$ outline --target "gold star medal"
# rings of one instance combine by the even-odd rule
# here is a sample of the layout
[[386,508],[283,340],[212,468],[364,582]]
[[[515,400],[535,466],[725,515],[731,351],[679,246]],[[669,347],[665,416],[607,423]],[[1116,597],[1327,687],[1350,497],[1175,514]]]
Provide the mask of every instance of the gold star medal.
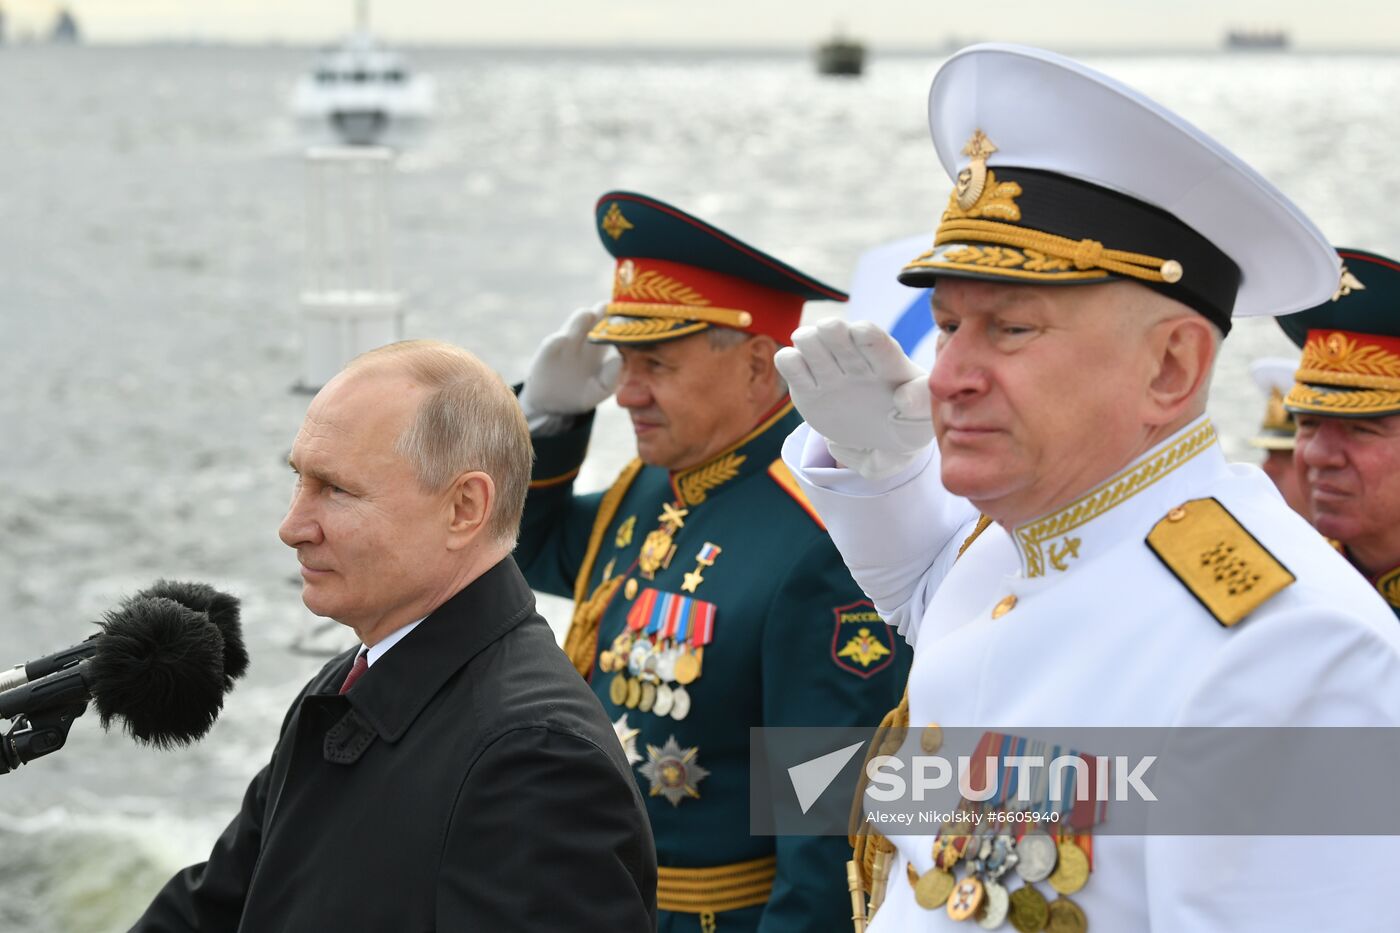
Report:
[[723,549],[711,542],[705,542],[695,559],[697,563],[695,570],[685,574],[681,589],[687,592],[694,593],[703,581],[702,573],[704,569],[711,567]]
[[661,748],[647,744],[648,761],[639,768],[640,773],[650,780],[650,796],[663,796],[674,806],[678,806],[681,800],[688,797],[699,799],[698,784],[710,773],[697,762],[698,747],[693,747],[682,750],[672,734]]

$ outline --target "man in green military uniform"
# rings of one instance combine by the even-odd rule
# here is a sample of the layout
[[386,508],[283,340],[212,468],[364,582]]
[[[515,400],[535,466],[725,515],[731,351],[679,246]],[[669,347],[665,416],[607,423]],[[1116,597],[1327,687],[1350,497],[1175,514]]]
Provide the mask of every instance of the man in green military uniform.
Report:
[[1321,533],[1335,541],[1355,567],[1370,580],[1400,617],[1400,262],[1372,253],[1344,248],[1338,250],[1344,264],[1341,286],[1330,301],[1278,320],[1287,335],[1304,351],[1293,385],[1284,402],[1297,424],[1295,465],[1307,495],[1312,521]]
[[[577,313],[538,352],[520,394],[537,455],[516,557],[532,587],[576,599],[565,649],[613,718],[647,800],[658,854],[660,930],[846,930],[849,907],[843,885],[847,848],[844,838],[758,837],[749,833],[749,728],[756,727],[875,725],[900,696],[910,659],[849,575],[829,537],[779,457],[782,441],[800,422],[771,358],[788,341],[806,299],[845,300],[845,295],[669,205],[638,194],[611,191],[596,204],[601,242],[616,259],[612,301]],[[635,428],[638,456],[603,494],[574,495],[573,486],[589,440],[594,407],[614,392]]]

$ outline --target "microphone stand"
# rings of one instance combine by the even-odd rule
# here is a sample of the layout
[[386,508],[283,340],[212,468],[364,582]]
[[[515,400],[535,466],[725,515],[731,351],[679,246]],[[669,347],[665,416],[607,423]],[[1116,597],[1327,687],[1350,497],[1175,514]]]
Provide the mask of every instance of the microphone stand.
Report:
[[87,710],[87,702],[80,701],[62,704],[18,716],[12,729],[0,741],[0,774],[9,773],[23,764],[63,748],[74,720]]

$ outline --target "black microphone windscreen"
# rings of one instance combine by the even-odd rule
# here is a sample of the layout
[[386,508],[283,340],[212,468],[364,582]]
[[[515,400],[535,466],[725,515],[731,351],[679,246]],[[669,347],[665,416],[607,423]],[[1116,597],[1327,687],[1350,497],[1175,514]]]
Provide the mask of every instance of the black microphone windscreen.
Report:
[[206,735],[221,709],[225,685],[225,646],[220,631],[195,612],[176,601],[161,597],[134,597],[119,610],[107,614],[97,637],[100,647],[88,664],[90,693],[105,729],[115,717],[125,721],[125,730],[137,740],[162,748],[187,744]]
[[209,619],[219,630],[224,642],[224,671],[226,679],[225,690],[231,689],[233,680],[242,677],[248,669],[249,657],[241,632],[240,619],[240,604],[237,598],[203,583],[162,580],[139,592],[136,597],[161,597],[170,599],[190,609],[208,614]]

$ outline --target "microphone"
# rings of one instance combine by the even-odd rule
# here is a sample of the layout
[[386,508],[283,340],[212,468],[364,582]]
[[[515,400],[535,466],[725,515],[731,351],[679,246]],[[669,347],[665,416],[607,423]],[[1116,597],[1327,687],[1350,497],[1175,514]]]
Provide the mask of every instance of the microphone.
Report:
[[209,620],[219,631],[223,638],[224,657],[225,693],[232,689],[233,680],[240,678],[246,673],[249,663],[249,656],[242,637],[240,622],[240,603],[237,598],[203,583],[159,580],[151,586],[139,592],[135,598],[148,597],[161,597],[170,599],[195,612],[207,614]]
[[103,618],[101,632],[82,645],[92,644],[92,655],[24,685],[0,693],[0,718],[22,718],[20,725],[0,742],[0,774],[63,746],[71,721],[83,712],[91,698],[106,729],[117,719],[135,740],[164,749],[193,742],[207,734],[222,707],[227,680],[224,637],[208,617],[168,598],[137,596]]
[[[207,614],[208,620],[217,627],[224,640],[224,659],[225,693],[232,689],[233,681],[247,673],[249,658],[241,633],[239,599],[205,584],[189,582],[160,580],[124,602],[124,607],[143,597],[161,597],[170,599],[195,612]],[[92,657],[97,649],[96,640],[99,635],[93,635],[76,645],[0,672],[0,693],[32,682]]]
[[96,649],[95,640],[98,636],[94,635],[78,644],[32,661],[18,665],[11,669],[0,673],[0,693],[39,679],[92,656]]

